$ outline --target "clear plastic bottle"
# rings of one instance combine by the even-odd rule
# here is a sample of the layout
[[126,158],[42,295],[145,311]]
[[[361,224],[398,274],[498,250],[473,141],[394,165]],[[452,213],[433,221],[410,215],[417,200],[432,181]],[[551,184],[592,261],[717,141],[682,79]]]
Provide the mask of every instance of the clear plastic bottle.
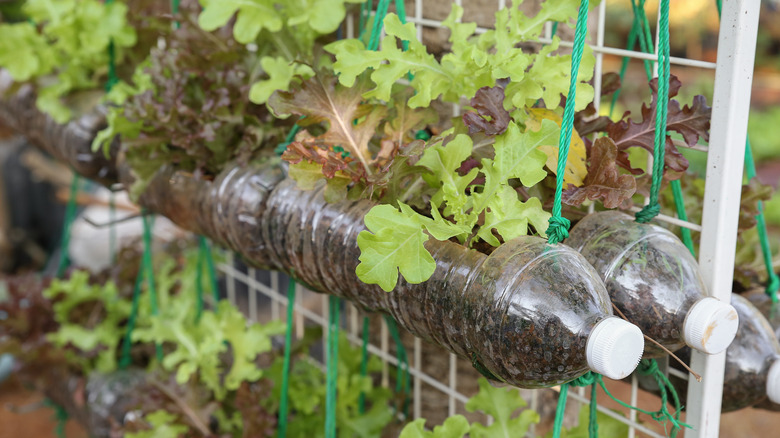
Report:
[[[726,351],[726,359],[723,388],[722,405],[722,412],[730,412],[758,404],[764,407],[779,407],[780,397],[780,346],[769,323],[759,310],[743,297],[733,293],[731,303],[739,315],[739,329],[734,340]],[[687,394],[687,383],[678,378],[670,378],[678,393]],[[683,360],[690,363],[690,349],[684,348],[675,354]],[[680,369],[683,368],[671,359],[670,366]]]
[[625,377],[636,367],[643,348],[643,336],[637,327],[613,316],[602,281],[582,256],[565,245],[551,245],[537,237],[523,237],[502,245],[489,256],[451,242],[429,240],[426,244],[438,265],[432,277],[421,285],[402,281],[388,294],[377,286],[362,283],[355,274],[360,252],[356,236],[365,229],[363,217],[375,204],[367,199],[330,204],[323,200],[323,187],[303,192],[273,164],[230,169],[209,182],[164,172],[152,182],[143,199],[145,205],[242,254],[254,266],[285,271],[314,290],[346,298],[367,310],[387,313],[413,334],[470,360],[484,374],[513,385],[528,388],[551,386],[570,381],[591,369],[614,379]]
[[[32,142],[60,160],[70,165],[77,173],[106,185],[116,182],[117,172],[112,159],[106,158],[102,151],[94,153],[91,148],[92,142],[98,132],[106,127],[104,108],[94,108],[94,96],[87,92],[80,101],[86,101],[81,106],[92,109],[84,111],[65,124],[59,124],[47,114],[40,111],[36,105],[36,95],[32,87],[25,85],[12,96],[0,100],[0,120],[4,124],[28,138]],[[119,143],[116,139],[112,144],[112,155],[117,152]],[[3,77],[0,73],[0,96],[4,93]]]
[[[578,223],[571,231],[566,243],[578,251],[592,264],[602,277],[613,303],[633,323],[647,335],[671,351],[675,351],[686,345],[709,354],[725,351],[734,337],[738,324],[736,311],[728,304],[707,296],[706,289],[699,272],[697,263],[679,239],[666,229],[655,225],[636,223],[633,217],[617,211],[607,211],[589,215]],[[646,343],[644,358],[662,357],[666,353],[654,344]]]
[[[774,332],[776,339],[780,339],[780,303],[773,303],[770,297],[765,294],[763,290],[748,294],[745,296],[760,312],[767,320]],[[774,402],[768,398],[753,406],[755,407],[771,411],[780,412],[780,402]]]

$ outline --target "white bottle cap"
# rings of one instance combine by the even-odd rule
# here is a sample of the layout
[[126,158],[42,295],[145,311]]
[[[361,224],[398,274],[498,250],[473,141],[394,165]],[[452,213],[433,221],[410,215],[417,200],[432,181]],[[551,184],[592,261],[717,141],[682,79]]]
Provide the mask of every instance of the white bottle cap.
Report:
[[683,327],[683,333],[686,344],[692,348],[707,354],[715,354],[725,351],[733,340],[738,330],[739,322],[737,312],[732,306],[713,297],[705,297],[693,305],[687,315]]
[[776,360],[770,367],[767,378],[767,385],[766,387],[768,399],[773,403],[780,404],[780,360]]
[[636,326],[617,317],[610,316],[598,323],[593,329],[587,340],[586,355],[589,368],[593,371],[611,379],[619,380],[628,376],[636,369],[644,350],[644,339],[641,330]]

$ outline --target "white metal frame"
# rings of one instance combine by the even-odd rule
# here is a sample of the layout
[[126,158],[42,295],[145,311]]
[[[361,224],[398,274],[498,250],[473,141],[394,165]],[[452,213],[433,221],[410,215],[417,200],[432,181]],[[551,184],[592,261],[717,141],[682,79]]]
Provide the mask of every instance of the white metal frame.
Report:
[[[700,267],[712,295],[727,302],[730,298],[745,144],[760,0],[725,0],[719,36],[717,63],[672,57],[671,64],[716,71],[710,147],[696,145],[693,149],[709,152],[702,225],[663,215],[658,215],[657,220],[701,232]],[[725,354],[706,356],[694,352],[691,366],[702,374],[703,382],[689,379],[686,422],[694,428],[685,432],[687,438],[713,438],[718,437]],[[420,418],[422,386],[423,382],[448,398],[449,415],[455,414],[459,403],[465,403],[471,395],[458,391],[456,370],[458,359],[450,354],[448,381],[441,382],[424,373],[421,366],[423,342],[416,338],[410,354],[410,373],[413,378],[412,393],[412,416]],[[272,272],[270,286],[258,281],[254,269],[244,273],[234,267],[233,262],[218,266],[228,278],[227,289],[229,300],[236,301],[235,282],[245,283],[249,290],[249,318],[257,319],[257,295],[261,294],[272,300],[270,312],[272,318],[284,318],[281,308],[288,305],[286,295],[279,290],[279,274]],[[640,60],[657,60],[657,55],[604,46],[604,35],[607,0],[603,0],[596,11],[595,41],[589,41],[596,57],[594,80],[595,95],[600,96],[603,55],[626,56]],[[302,298],[303,288],[299,286],[295,308],[295,329],[297,336],[302,336],[305,319],[326,327],[327,298],[323,297],[320,313],[304,305]],[[385,363],[382,384],[388,385],[388,365],[397,366],[397,358],[389,352],[389,334],[383,322],[379,345],[369,345],[368,351],[377,356]],[[630,425],[628,437],[633,438],[637,432],[653,437],[664,436],[639,423],[635,411],[625,412],[625,417],[599,405],[600,411]],[[423,29],[442,27],[441,22],[423,16],[423,0],[415,0],[411,14],[407,14],[407,21],[416,24],[418,38],[422,39]],[[348,303],[347,336],[352,343],[361,344],[358,310]],[[570,392],[570,398],[580,402],[589,402],[584,390]],[[637,379],[632,378],[630,404],[637,405]],[[349,16],[346,24],[347,36],[354,36],[355,22]],[[541,43],[551,42],[550,25]],[[670,373],[687,380],[687,374],[671,369]],[[497,0],[497,8],[506,7],[507,0]],[[560,46],[571,46],[571,42],[562,42]],[[536,408],[534,396],[530,408]]]

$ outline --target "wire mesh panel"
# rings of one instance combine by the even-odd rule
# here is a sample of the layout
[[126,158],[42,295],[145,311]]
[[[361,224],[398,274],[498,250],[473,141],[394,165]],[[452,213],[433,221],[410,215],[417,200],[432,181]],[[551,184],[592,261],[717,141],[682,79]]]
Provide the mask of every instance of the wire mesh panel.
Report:
[[[702,225],[662,214],[656,219],[674,227],[684,227],[701,233],[701,268],[711,294],[724,301],[729,300],[742,174],[742,169],[759,1],[725,1],[718,50],[718,63],[695,59],[671,57],[672,73],[677,69],[695,69],[697,75],[715,75],[716,82],[713,107],[712,140],[711,145],[696,145],[691,148],[709,154]],[[468,363],[445,351],[404,334],[402,340],[409,353],[409,372],[412,377],[411,417],[427,417],[431,424],[439,424],[444,417],[465,412],[464,403],[478,390],[475,382],[478,375]],[[227,278],[227,296],[255,320],[282,319],[289,304],[285,292],[289,280],[281,274],[248,269],[231,259],[220,267]],[[687,437],[716,437],[718,432],[725,353],[706,357],[694,352],[693,367],[701,372],[704,383],[692,382],[688,393],[686,422],[694,428],[685,432]],[[607,58],[630,57],[641,66],[643,60],[657,60],[657,55],[605,46],[605,31],[610,25],[607,19],[608,1],[602,1],[591,13],[589,44],[596,57],[593,85],[596,97],[601,95],[601,78]],[[406,21],[415,24],[418,38],[434,50],[445,47],[447,33],[442,24],[450,9],[450,3],[442,1],[406,1]],[[619,406],[599,391],[599,411],[628,425],[628,436],[666,437],[666,430],[648,416]],[[299,287],[294,306],[294,324],[296,336],[302,336],[305,327],[312,324],[327,327],[327,297]],[[400,365],[387,327],[382,318],[374,317],[371,324],[371,340],[367,351],[384,361],[381,384],[389,387],[394,368]],[[477,32],[486,32],[496,10],[509,6],[506,0],[454,2],[465,7],[465,16],[479,24]],[[629,382],[608,382],[607,386],[627,403],[651,410],[656,409],[659,401],[638,390],[638,377],[632,376]],[[344,303],[342,324],[350,343],[361,345],[361,314],[351,303]],[[538,411],[555,405],[548,391],[522,391],[531,401],[530,407]],[[346,37],[355,36],[356,17],[349,16],[345,25]],[[579,402],[588,402],[589,397],[582,388],[569,396]],[[541,45],[552,42],[552,24],[548,23]],[[579,407],[570,402],[569,417],[575,418]],[[687,374],[669,368],[670,374],[687,380]],[[572,47],[564,34],[561,47]],[[684,142],[674,141],[678,147],[688,147]],[[597,112],[601,104],[600,98],[594,102]],[[460,114],[456,105],[452,115]],[[641,206],[634,206],[631,211],[639,211]]]

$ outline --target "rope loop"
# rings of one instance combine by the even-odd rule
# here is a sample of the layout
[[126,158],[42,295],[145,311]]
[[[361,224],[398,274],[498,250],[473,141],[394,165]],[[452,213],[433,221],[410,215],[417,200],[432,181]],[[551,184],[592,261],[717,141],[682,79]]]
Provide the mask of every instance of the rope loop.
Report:
[[548,241],[553,244],[560,243],[570,236],[568,232],[571,223],[568,219],[562,216],[552,216],[549,220],[549,226],[546,232],[548,236]]
[[652,203],[654,204],[649,204],[644,207],[640,211],[635,214],[636,221],[642,223],[648,223],[657,216],[660,212],[661,206],[657,203]]
[[569,385],[579,387],[583,387],[591,385],[597,383],[600,379],[600,375],[590,371],[585,374],[568,383]]

